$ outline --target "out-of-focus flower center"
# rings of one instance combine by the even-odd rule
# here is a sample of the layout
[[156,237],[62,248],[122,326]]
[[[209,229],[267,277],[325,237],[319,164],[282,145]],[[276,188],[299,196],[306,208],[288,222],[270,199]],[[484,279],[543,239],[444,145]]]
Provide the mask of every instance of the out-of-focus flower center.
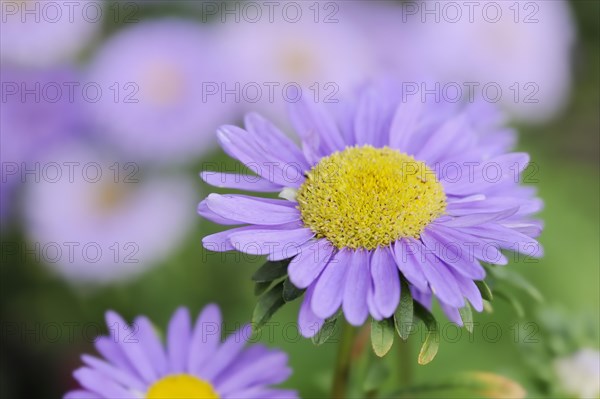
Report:
[[95,205],[98,212],[103,213],[110,213],[123,204],[129,193],[129,189],[125,187],[125,184],[113,182],[99,182],[98,192],[95,198]]
[[210,383],[189,374],[179,374],[175,375],[170,375],[163,378],[154,383],[149,389],[146,394],[146,399],[218,399],[219,397],[214,388]]
[[180,70],[175,66],[165,62],[158,62],[151,65],[144,75],[140,89],[145,98],[157,105],[168,105],[176,102],[182,98],[185,87],[185,79],[182,75]]
[[377,148],[370,146],[350,147],[322,159],[308,174],[296,197],[304,224],[313,230],[318,237],[327,239],[338,248],[348,247],[354,249],[360,248],[373,249],[379,246],[386,246],[403,237],[411,237],[418,238],[423,230],[429,223],[443,214],[446,208],[446,198],[442,185],[437,179],[434,172],[423,163],[408,155],[387,147]]
[[293,79],[299,79],[302,83],[306,83],[315,73],[315,57],[311,49],[302,42],[298,42],[285,47],[281,52],[281,63],[283,70],[289,74]]

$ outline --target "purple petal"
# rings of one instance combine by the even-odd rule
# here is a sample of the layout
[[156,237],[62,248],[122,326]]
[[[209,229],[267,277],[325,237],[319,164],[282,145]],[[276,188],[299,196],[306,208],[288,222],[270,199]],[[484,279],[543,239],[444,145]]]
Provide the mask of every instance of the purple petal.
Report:
[[281,158],[297,164],[304,170],[309,170],[310,166],[297,146],[274,125],[269,121],[256,113],[250,113],[246,115],[244,120],[246,129],[260,137],[266,144],[269,148],[276,148]]
[[258,176],[231,174],[212,171],[203,171],[200,175],[201,177],[206,183],[216,187],[261,192],[278,192],[282,190],[283,186],[271,182]]
[[381,313],[377,306],[375,304],[373,283],[371,283],[368,290],[367,295],[367,307],[371,316],[376,320],[380,321],[384,319],[385,318]]
[[264,386],[283,382],[288,378],[291,373],[291,369],[287,368],[288,358],[286,353],[279,351],[274,351],[265,356],[259,357],[249,364],[233,373],[229,372],[225,378],[217,383],[219,393],[225,397],[237,397],[234,393],[237,391],[260,384]]
[[367,144],[376,147],[380,147],[386,144],[388,137],[383,134],[388,132],[386,128],[386,115],[384,107],[379,103],[378,98],[374,93],[369,91],[366,95],[361,96],[355,118],[354,128],[356,139],[356,145],[363,145]]
[[419,97],[411,97],[408,101],[400,104],[396,110],[393,119],[390,129],[390,147],[394,148],[409,154],[414,154],[416,149],[412,144],[412,138],[417,133],[418,121],[421,113],[422,104]]
[[439,223],[448,227],[467,227],[480,225],[505,219],[513,215],[517,212],[519,208],[518,207],[506,210],[497,212],[485,213],[479,213],[456,217],[446,220]]
[[232,220],[228,218],[225,218],[219,215],[218,215],[208,208],[206,199],[199,203],[197,209],[197,213],[202,217],[214,223],[224,225],[237,225],[242,224],[241,222]]
[[346,147],[341,134],[334,120],[323,110],[304,98],[296,103],[290,105],[290,119],[294,128],[298,134],[303,140],[312,134],[316,134],[320,141],[318,149],[321,155],[327,155],[335,151],[342,150]]
[[146,382],[152,382],[158,377],[155,371],[150,364],[149,360],[146,355],[145,350],[139,344],[139,339],[137,336],[137,331],[135,327],[131,327],[116,313],[109,310],[106,314],[106,321],[112,338],[118,343],[119,347],[126,357],[131,365]]
[[229,235],[229,239],[234,248],[241,252],[256,255],[267,255],[277,251],[282,251],[286,248],[297,248],[312,238],[315,234],[308,228],[289,230],[259,229],[252,229],[234,232]]
[[92,392],[81,390],[74,390],[76,391],[71,391],[64,395],[62,399],[100,399],[103,397],[93,393]]
[[351,260],[352,254],[349,250],[344,249],[334,254],[332,258],[315,284],[314,292],[311,303],[311,308],[315,315],[324,319],[333,316],[342,304],[343,293],[347,271]]
[[199,376],[203,379],[211,381],[219,376],[220,373],[226,370],[243,349],[247,341],[251,334],[251,330],[250,325],[244,325],[241,329],[230,335],[212,357],[210,361],[205,363],[198,372]]
[[167,371],[167,358],[161,341],[159,338],[153,325],[147,317],[141,316],[135,319],[134,323],[138,328],[138,338],[142,347],[144,347],[147,355],[159,376],[165,375]]
[[433,255],[426,251],[425,246],[416,240],[411,239],[417,251],[413,254],[409,255],[419,266],[428,281],[432,291],[440,300],[450,305],[457,307],[463,307],[464,301],[459,288],[452,274],[443,263],[433,256],[434,259],[428,259],[427,255]]
[[77,369],[73,374],[74,378],[80,383],[83,388],[96,394],[103,398],[133,398],[135,397],[132,392],[125,389],[107,377],[104,376],[98,372],[86,367]]
[[281,200],[279,205],[275,205],[272,201],[265,201],[259,198],[253,199],[237,195],[228,195],[210,194],[206,200],[207,207],[218,215],[228,219],[243,223],[262,225],[275,225],[288,223],[300,220],[300,214],[298,210],[293,207],[287,205],[288,201]]
[[394,260],[388,248],[377,248],[374,253],[371,259],[371,273],[374,289],[374,303],[384,318],[392,316],[398,306],[400,298],[400,281],[397,268]]
[[455,272],[452,272],[455,279],[464,297],[466,297],[473,306],[476,311],[481,312],[483,309],[483,300],[480,292],[473,280],[464,277]]
[[146,390],[147,385],[141,380],[127,371],[114,366],[102,360],[90,355],[83,355],[82,358],[83,362],[91,368],[109,379],[123,386],[128,389],[134,389],[142,392]]
[[262,140],[251,133],[239,128],[235,126],[223,126],[218,130],[217,135],[222,147],[226,153],[240,161],[253,172],[271,182],[286,187],[299,187],[304,180],[304,170],[301,165],[295,164],[281,158],[277,152],[278,148],[268,148]]
[[174,314],[169,323],[167,337],[168,356],[171,372],[180,373],[185,371],[187,367],[188,354],[190,342],[191,328],[191,320],[189,312],[187,308],[181,307]]
[[303,302],[300,309],[298,319],[298,327],[302,336],[306,338],[310,338],[317,334],[323,325],[324,323],[324,319],[319,317],[312,312],[311,305],[314,287],[314,283],[306,290]]
[[[112,364],[116,366],[121,369],[128,371],[132,375],[139,375],[131,365],[129,361],[119,346],[118,342],[117,342],[111,337],[98,337],[95,342],[95,347],[98,352],[107,360]],[[109,325],[109,329],[111,328]]]
[[212,356],[216,351],[219,345],[221,338],[221,314],[218,306],[209,303],[202,311],[199,315],[194,326],[190,343],[187,370],[193,374],[197,374],[202,367]]
[[448,305],[440,301],[440,305],[444,313],[448,318],[451,321],[456,324],[460,326],[464,326],[463,325],[462,317],[460,315],[459,309]]
[[342,305],[345,316],[349,323],[355,326],[359,326],[363,324],[368,316],[367,296],[369,287],[371,283],[371,277],[369,273],[369,261],[370,253],[365,250],[358,250],[353,253],[351,257],[344,290],[343,303]]
[[414,261],[414,257],[410,256],[410,254],[414,254],[417,249],[412,247],[412,246],[417,244],[406,239],[401,239],[395,243],[393,253],[397,266],[408,282],[423,291],[429,290],[428,282],[420,268],[420,264]]
[[437,257],[450,267],[466,277],[474,279],[481,280],[485,278],[485,270],[469,251],[465,251],[463,246],[459,243],[454,242],[436,231],[435,226],[428,226],[421,234],[421,240],[429,250],[433,252]]
[[299,288],[307,288],[319,275],[329,261],[333,252],[333,246],[326,240],[319,240],[303,250],[290,262],[288,269],[289,278],[294,285]]
[[464,114],[453,118],[447,121],[430,137],[417,154],[416,158],[424,161],[429,165],[434,165],[448,156],[448,151],[451,150],[453,154],[463,152],[472,142],[474,135],[469,132],[468,122]]

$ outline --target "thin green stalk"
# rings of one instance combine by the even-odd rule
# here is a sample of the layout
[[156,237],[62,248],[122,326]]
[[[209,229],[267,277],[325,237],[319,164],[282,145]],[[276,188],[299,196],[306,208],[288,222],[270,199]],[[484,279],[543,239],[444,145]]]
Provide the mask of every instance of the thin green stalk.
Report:
[[351,359],[355,333],[355,329],[346,322],[342,316],[339,321],[342,330],[339,345],[335,368],[331,396],[332,399],[345,399],[347,396],[347,390],[351,367]]
[[399,339],[398,341],[397,339],[399,356],[398,355],[399,363],[399,375],[401,386],[404,388],[408,387],[412,384],[413,376],[413,370],[412,365],[415,361],[412,357],[410,344],[408,340],[406,341]]

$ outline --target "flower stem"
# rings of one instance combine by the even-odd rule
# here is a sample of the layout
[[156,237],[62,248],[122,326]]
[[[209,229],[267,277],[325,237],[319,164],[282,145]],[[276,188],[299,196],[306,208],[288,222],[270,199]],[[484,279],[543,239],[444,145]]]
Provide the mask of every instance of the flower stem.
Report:
[[409,342],[401,339],[397,340],[398,344],[399,360],[399,375],[401,386],[404,388],[409,387],[412,383],[413,376],[412,363],[414,361],[411,356],[411,348]]
[[355,333],[355,329],[345,321],[343,317],[340,317],[339,321],[341,325],[341,334],[335,368],[331,396],[334,399],[339,398],[344,399],[347,397],[346,392],[350,375],[352,351]]

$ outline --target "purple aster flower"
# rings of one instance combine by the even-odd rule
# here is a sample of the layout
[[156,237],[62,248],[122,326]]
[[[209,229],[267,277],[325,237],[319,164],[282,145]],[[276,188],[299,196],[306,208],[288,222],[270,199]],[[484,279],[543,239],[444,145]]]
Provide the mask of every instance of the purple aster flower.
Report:
[[277,389],[270,386],[284,382],[291,374],[286,353],[257,344],[246,348],[245,344],[249,336],[249,326],[244,327],[228,337],[225,342],[221,343],[221,315],[217,305],[207,305],[193,325],[187,308],[179,308],[171,318],[166,336],[166,347],[161,341],[152,323],[144,316],[139,316],[130,327],[116,312],[108,311],[106,317],[111,336],[98,338],[94,345],[104,359],[88,355],[81,356],[85,366],[75,371],[74,375],[84,389],[66,393],[64,399],[117,398],[190,398],[248,398],[298,398],[295,391]]
[[199,214],[214,222],[227,225],[245,225],[206,237],[202,240],[207,249],[218,251],[236,250],[255,255],[266,255],[269,261],[291,259],[287,271],[290,280],[296,287],[307,290],[299,316],[299,326],[304,336],[314,335],[326,319],[335,314],[341,308],[350,325],[362,325],[370,314],[376,320],[392,317],[399,303],[402,278],[408,282],[413,298],[431,310],[432,297],[437,298],[448,317],[458,324],[463,324],[458,311],[469,303],[479,312],[483,307],[482,297],[475,282],[487,276],[481,261],[502,266],[509,260],[500,250],[506,249],[532,256],[541,256],[540,246],[534,238],[541,232],[541,223],[530,216],[543,206],[532,188],[519,185],[519,176],[530,160],[527,154],[509,152],[515,133],[498,124],[500,115],[486,103],[464,106],[401,100],[399,94],[386,85],[386,89],[367,88],[354,105],[342,104],[331,112],[308,101],[291,106],[290,118],[301,139],[301,149],[264,118],[253,113],[245,117],[246,130],[233,126],[223,126],[217,133],[223,149],[259,176],[246,176],[206,171],[201,174],[206,183],[221,187],[280,194],[281,199],[269,199],[237,194],[211,194],[199,204]]

